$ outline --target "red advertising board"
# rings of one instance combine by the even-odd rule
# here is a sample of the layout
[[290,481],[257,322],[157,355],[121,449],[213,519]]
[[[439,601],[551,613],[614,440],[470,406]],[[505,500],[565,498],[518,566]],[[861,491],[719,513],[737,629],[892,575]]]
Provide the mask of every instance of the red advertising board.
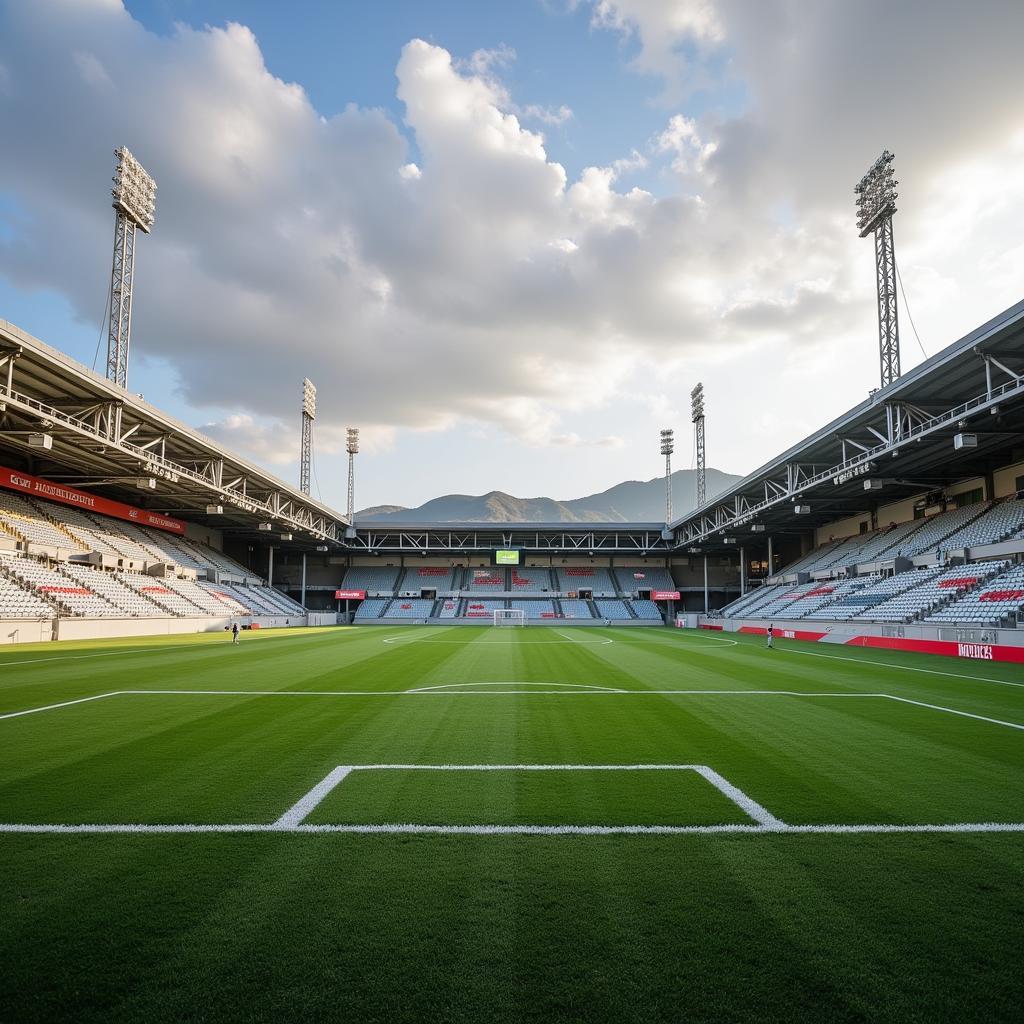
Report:
[[29,496],[79,508],[92,512],[152,527],[176,534],[185,534],[186,523],[165,516],[77,490],[66,485],[56,483],[21,472],[0,467],[0,486]]
[[656,601],[661,600],[680,600],[680,591],[675,591],[655,590],[651,592],[651,599]]
[[335,591],[335,598],[339,600],[361,600],[366,598],[366,590],[346,590],[340,589]]
[[848,645],[880,649],[911,651],[919,653],[928,653],[977,660],[1024,663],[1024,647],[1019,647],[977,642],[965,642],[887,637],[865,635],[854,637],[847,641]]

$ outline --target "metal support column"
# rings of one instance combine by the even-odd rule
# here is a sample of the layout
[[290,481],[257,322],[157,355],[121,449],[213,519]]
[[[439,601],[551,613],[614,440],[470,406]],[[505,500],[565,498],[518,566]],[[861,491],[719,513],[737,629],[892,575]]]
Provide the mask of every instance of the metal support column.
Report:
[[116,214],[110,297],[106,377],[126,389],[131,325],[133,270],[136,238],[136,224],[119,210]]
[[773,541],[772,537],[768,537],[768,577],[774,576]]
[[740,582],[741,596],[745,595],[746,591],[746,569],[745,548],[741,547],[739,551],[740,571]]
[[268,564],[268,586],[273,587],[274,556],[274,549],[273,545],[269,545]]
[[704,578],[704,612],[706,616],[709,612],[709,598],[708,575],[708,561],[706,553],[703,560]]
[[302,557],[301,594],[300,604],[304,607],[306,606],[306,590],[307,568],[307,554],[304,550]]

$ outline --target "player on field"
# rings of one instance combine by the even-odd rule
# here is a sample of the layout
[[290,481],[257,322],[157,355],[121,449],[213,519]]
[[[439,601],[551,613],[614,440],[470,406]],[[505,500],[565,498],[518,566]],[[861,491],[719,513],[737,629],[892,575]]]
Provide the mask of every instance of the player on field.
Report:
[[771,623],[767,629],[767,649],[773,649],[773,641],[774,631],[773,624]]
[[239,627],[237,622],[233,622],[231,627],[232,639],[232,644],[237,645],[239,642]]

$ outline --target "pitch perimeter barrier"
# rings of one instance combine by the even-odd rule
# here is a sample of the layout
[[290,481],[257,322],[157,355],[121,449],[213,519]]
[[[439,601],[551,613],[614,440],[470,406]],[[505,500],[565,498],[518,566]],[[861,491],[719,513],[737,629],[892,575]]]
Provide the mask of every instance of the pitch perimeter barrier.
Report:
[[[933,654],[973,660],[997,661],[1024,664],[1024,629],[1005,629],[949,624],[936,624],[828,623],[811,629],[806,621],[777,619],[773,621],[775,637],[781,639]],[[697,629],[766,636],[768,623],[763,620],[717,619],[698,616]]]

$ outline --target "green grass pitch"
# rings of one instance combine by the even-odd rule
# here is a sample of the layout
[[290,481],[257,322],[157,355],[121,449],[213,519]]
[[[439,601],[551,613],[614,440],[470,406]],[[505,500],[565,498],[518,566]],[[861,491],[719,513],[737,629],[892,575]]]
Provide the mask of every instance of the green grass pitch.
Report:
[[1018,667],[782,641],[770,652],[761,640],[660,629],[413,627],[247,633],[235,648],[222,635],[13,647],[0,649],[0,1022],[220,1021],[982,1021],[1020,1019],[1024,1001],[1024,676]]

